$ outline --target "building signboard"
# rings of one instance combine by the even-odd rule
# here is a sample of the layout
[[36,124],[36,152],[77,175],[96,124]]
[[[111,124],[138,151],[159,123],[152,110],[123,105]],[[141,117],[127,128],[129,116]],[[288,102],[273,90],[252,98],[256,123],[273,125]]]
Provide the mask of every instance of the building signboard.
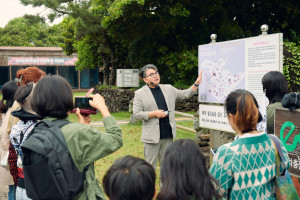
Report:
[[139,87],[139,70],[137,69],[117,69],[117,86],[120,87]]

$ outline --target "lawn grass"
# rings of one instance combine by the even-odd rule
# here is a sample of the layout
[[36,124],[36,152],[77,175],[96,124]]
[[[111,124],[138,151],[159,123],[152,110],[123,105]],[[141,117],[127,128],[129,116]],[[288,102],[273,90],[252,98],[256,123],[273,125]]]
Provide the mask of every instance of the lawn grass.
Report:
[[[123,111],[121,111],[117,113],[111,113],[111,115],[115,117],[118,120],[127,120],[129,119],[131,114],[129,112]],[[96,121],[103,121],[103,118],[101,114],[100,115],[100,111],[99,113],[98,111],[96,115],[90,115],[91,119],[91,122]],[[75,113],[70,113],[68,119],[73,122],[73,121],[75,122],[77,121],[77,117]]]
[[[102,185],[102,180],[105,173],[108,169],[113,163],[116,159],[128,155],[130,155],[144,159],[143,150],[143,143],[140,141],[141,137],[142,127],[142,123],[140,122],[135,124],[131,124],[121,125],[123,136],[123,146],[119,150],[108,156],[102,159],[95,162],[95,173],[96,177]],[[194,139],[195,137],[194,133],[183,130],[177,128],[177,139],[183,139],[185,138]],[[159,172],[161,167],[157,166],[156,171],[156,188],[159,193],[160,187],[159,180],[160,176]],[[192,128],[193,126],[193,121],[179,121],[178,124]],[[118,113],[112,113],[117,118],[123,118],[124,115],[126,115],[126,112],[120,114]],[[105,131],[104,127],[97,127],[100,131]]]
[[[102,185],[102,180],[105,173],[112,164],[116,159],[128,155],[130,155],[144,159],[143,150],[143,143],[140,141],[141,137],[142,127],[142,123],[141,122],[134,124],[126,124],[121,126],[122,131],[123,135],[123,146],[119,150],[112,154],[102,159],[95,162],[95,173],[96,177]],[[194,139],[195,137],[194,133],[183,130],[177,128],[177,139],[186,139],[184,138]],[[129,120],[131,113],[124,111],[116,113],[110,113],[118,120]],[[156,183],[157,193],[160,189],[159,179],[160,175],[159,172],[161,167],[157,166],[156,171]],[[102,115],[99,112],[95,115],[91,115],[91,121],[102,121],[103,119]],[[193,121],[178,121],[177,124],[185,126],[191,128],[193,127]],[[77,116],[74,114],[70,114],[68,118],[72,122],[77,122]],[[73,97],[78,96],[84,96],[87,92],[77,92],[73,93]],[[98,127],[96,128],[102,131],[105,131],[104,127]],[[188,112],[188,114],[194,114],[194,112]],[[179,115],[175,115],[175,117],[183,117]],[[2,99],[2,94],[0,94],[0,99]]]

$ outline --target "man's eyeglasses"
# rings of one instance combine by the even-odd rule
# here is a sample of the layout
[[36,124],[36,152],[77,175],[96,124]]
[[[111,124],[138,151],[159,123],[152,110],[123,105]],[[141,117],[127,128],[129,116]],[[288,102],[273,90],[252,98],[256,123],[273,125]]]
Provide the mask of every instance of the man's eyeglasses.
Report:
[[156,73],[152,73],[145,77],[145,78],[150,76],[151,77],[153,78],[154,77],[157,75],[158,75],[158,71],[154,72]]

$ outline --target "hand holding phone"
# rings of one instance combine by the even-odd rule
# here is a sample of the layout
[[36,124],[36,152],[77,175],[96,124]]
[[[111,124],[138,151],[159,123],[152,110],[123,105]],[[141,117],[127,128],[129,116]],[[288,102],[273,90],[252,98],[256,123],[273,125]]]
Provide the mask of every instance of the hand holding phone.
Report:
[[78,118],[78,122],[84,124],[89,125],[91,120],[90,115],[88,114],[82,114],[80,113],[80,109],[78,108],[76,108],[76,114]]
[[95,108],[99,110],[101,113],[103,117],[109,116],[110,114],[110,113],[105,103],[105,101],[103,97],[99,94],[94,94],[96,95],[90,95],[91,98],[92,96],[92,100],[89,101],[90,105]]
[[90,100],[92,100],[92,98],[90,97],[75,97],[75,106],[74,104],[75,109],[72,110],[71,113],[76,113],[76,109],[79,108],[80,110],[80,114],[87,115],[92,114],[96,114],[97,112],[97,110],[90,105]]

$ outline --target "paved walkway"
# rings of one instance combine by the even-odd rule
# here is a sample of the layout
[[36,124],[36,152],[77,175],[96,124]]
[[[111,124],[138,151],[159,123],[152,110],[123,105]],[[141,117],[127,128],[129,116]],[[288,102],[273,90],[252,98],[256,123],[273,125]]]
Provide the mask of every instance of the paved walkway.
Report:
[[[184,117],[178,117],[174,119],[176,120],[174,121],[190,121],[194,120],[192,118]],[[95,122],[90,122],[91,125],[97,127],[102,127],[104,126],[102,121],[97,121]],[[116,122],[120,125],[124,125],[129,124],[130,120],[119,120]]]
[[8,186],[6,186],[0,185],[0,200],[7,200],[8,198]]

